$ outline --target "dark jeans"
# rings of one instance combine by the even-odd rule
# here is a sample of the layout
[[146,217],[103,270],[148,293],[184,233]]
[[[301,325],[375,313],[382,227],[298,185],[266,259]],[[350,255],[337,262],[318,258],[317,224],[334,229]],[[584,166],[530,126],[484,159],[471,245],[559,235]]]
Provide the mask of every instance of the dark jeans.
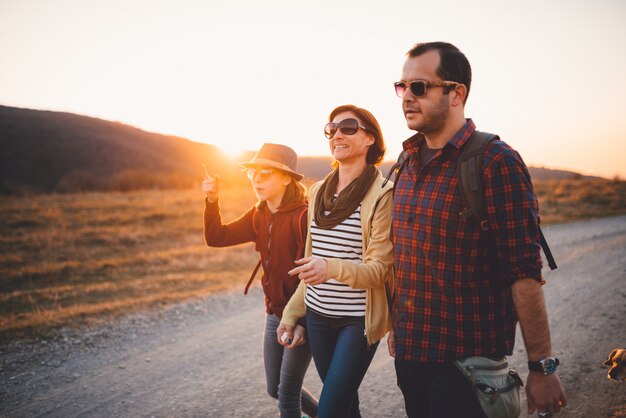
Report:
[[307,331],[311,350],[317,370],[323,383],[323,388],[319,399],[318,418],[361,418],[359,408],[358,389],[375,353],[378,343],[368,346],[364,331],[364,318],[345,317],[341,318],[330,318],[316,313],[311,309],[307,309]]
[[467,379],[453,363],[434,364],[419,363],[395,359],[395,366],[398,384],[404,396],[406,411],[409,418],[445,418],[452,417],[483,418],[484,415],[476,395]]

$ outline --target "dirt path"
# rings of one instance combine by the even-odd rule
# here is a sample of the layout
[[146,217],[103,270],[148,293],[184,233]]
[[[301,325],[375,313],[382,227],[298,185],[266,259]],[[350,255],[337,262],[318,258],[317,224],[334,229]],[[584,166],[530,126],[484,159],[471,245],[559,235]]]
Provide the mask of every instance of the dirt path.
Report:
[[[116,417],[273,417],[278,415],[275,402],[264,393],[264,375],[261,358],[261,332],[263,321],[263,301],[259,289],[254,289],[247,298],[237,293],[221,295],[172,307],[162,312],[130,315],[121,320],[79,333],[63,329],[58,338],[46,341],[12,343],[0,342],[0,417],[72,417],[77,416]],[[626,216],[612,218],[548,227],[545,232],[561,268],[553,272],[544,271],[548,284],[545,288],[555,349],[562,362],[561,375],[569,397],[569,405],[561,416],[580,417],[626,417],[626,382],[619,383],[606,380],[606,369],[600,365],[612,348],[626,346]],[[386,345],[381,345],[360,389],[364,417],[405,417],[402,397],[396,386],[392,360],[387,356]],[[519,335],[516,350],[511,362],[526,378],[525,354]],[[320,391],[320,381],[312,364],[304,384],[317,395]]]

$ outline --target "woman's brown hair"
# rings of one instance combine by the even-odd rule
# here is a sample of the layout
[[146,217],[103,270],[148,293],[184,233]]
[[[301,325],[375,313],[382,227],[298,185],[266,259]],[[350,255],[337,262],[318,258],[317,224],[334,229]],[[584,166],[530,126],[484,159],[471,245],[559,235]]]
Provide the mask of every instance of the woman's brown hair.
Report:
[[[281,202],[281,206],[294,201],[305,201],[307,192],[305,186],[300,182],[291,176],[291,182],[287,185]],[[287,175],[287,173],[283,173]]]

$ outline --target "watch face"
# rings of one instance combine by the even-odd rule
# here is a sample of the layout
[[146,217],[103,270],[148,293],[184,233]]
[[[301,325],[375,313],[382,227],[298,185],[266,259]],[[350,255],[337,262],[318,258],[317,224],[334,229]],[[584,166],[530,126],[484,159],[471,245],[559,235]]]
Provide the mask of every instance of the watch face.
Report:
[[548,375],[554,373],[556,370],[558,364],[555,358],[547,358],[541,361],[541,363],[543,368],[544,374]]

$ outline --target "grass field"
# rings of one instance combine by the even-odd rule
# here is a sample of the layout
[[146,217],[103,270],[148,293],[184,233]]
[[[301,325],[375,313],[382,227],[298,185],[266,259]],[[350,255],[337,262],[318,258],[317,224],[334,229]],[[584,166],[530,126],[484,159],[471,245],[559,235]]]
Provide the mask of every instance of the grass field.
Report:
[[[202,219],[203,199],[198,191],[143,191],[128,193],[106,193],[4,197],[0,201],[0,336],[37,332],[56,327],[92,321],[102,321],[132,310],[151,308],[232,288],[242,288],[259,258],[251,243],[227,249],[207,248],[202,238]],[[535,186],[539,197],[543,224],[622,213],[626,213],[626,182],[578,179],[572,180],[537,182]],[[229,222],[255,202],[253,193],[245,188],[224,192],[221,198],[223,219]]]
[[[205,295],[232,287],[243,286],[259,258],[251,243],[223,250],[208,248],[203,242],[202,227],[203,198],[198,191],[144,191],[129,193],[103,193],[2,198],[0,205],[0,333],[43,326],[61,325],[81,320],[93,320],[126,311],[164,304]],[[223,193],[222,201],[233,203],[223,208],[223,220],[231,220],[255,202],[253,194],[237,190],[230,193]]]

